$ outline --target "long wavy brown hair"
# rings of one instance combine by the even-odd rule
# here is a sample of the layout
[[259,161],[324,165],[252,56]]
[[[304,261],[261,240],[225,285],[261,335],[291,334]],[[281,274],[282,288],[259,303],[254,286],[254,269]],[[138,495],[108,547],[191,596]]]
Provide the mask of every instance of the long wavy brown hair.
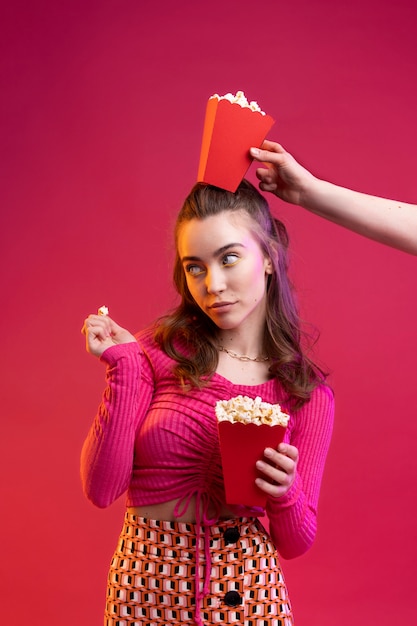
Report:
[[176,309],[158,320],[154,338],[164,351],[176,361],[174,372],[182,385],[202,387],[215,371],[218,363],[218,328],[195,302],[189,291],[184,270],[178,252],[178,236],[183,223],[195,219],[202,220],[225,211],[245,211],[252,220],[252,231],[265,255],[272,260],[273,271],[267,280],[265,329],[262,350],[271,359],[270,374],[281,383],[288,395],[288,400],[294,408],[298,408],[308,401],[314,388],[325,381],[326,376],[305,353],[306,348],[311,342],[306,342],[307,334],[301,330],[301,324],[293,288],[288,275],[288,233],[283,223],[272,215],[267,201],[249,181],[243,180],[235,193],[199,182],[193,187],[177,217],[175,231],[176,256],[174,266],[174,284],[182,300]]

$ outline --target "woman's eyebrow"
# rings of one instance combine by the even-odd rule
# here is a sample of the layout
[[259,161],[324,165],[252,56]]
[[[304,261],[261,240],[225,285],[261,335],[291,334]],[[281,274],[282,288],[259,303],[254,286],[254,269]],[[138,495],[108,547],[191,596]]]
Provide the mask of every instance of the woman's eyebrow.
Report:
[[[213,253],[213,257],[217,257],[221,255],[225,252],[230,248],[234,248],[239,247],[243,248],[245,247],[242,243],[234,242],[235,243],[230,243],[223,246],[218,249]],[[182,263],[183,262],[190,261],[197,261],[201,260],[199,257],[195,256],[185,256],[181,258]]]

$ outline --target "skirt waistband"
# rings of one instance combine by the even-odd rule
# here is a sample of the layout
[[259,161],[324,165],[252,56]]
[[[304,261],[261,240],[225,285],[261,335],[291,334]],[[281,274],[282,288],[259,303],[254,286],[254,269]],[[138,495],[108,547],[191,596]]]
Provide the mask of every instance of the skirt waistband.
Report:
[[[199,527],[197,523],[172,521],[156,520],[146,518],[127,512],[124,517],[125,531],[129,532],[129,528],[138,537],[137,532],[144,532],[146,528],[149,531],[159,532],[163,531],[167,533],[184,534],[197,536],[199,533]],[[255,529],[264,528],[258,518],[242,517],[236,518],[222,519],[213,524],[208,525],[202,524],[207,532],[213,537],[222,535],[227,528],[239,526],[242,530],[243,534],[253,533]]]

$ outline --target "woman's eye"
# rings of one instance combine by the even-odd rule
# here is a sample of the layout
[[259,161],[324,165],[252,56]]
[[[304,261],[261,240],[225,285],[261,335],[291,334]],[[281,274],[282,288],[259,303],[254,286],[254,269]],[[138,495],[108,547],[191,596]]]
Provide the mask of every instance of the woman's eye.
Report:
[[185,265],[185,272],[193,276],[196,276],[202,273],[203,272],[203,268],[200,266],[195,264]]
[[228,253],[230,254],[226,254],[223,258],[223,265],[232,265],[236,263],[239,259],[238,255],[233,253]]

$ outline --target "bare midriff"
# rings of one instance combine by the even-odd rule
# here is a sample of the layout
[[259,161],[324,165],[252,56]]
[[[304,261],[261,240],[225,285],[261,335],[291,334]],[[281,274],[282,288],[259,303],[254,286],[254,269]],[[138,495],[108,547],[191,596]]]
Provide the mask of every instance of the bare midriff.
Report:
[[[158,504],[147,505],[127,508],[127,512],[147,519],[195,523],[196,521],[196,500],[195,497],[190,500],[186,511],[180,516],[175,516],[175,510],[179,500],[174,500]],[[237,516],[233,513],[226,507],[221,507],[219,514],[219,519],[231,519]],[[210,507],[206,514],[206,518],[212,518],[215,514],[214,508]],[[178,507],[181,514],[182,502]]]

